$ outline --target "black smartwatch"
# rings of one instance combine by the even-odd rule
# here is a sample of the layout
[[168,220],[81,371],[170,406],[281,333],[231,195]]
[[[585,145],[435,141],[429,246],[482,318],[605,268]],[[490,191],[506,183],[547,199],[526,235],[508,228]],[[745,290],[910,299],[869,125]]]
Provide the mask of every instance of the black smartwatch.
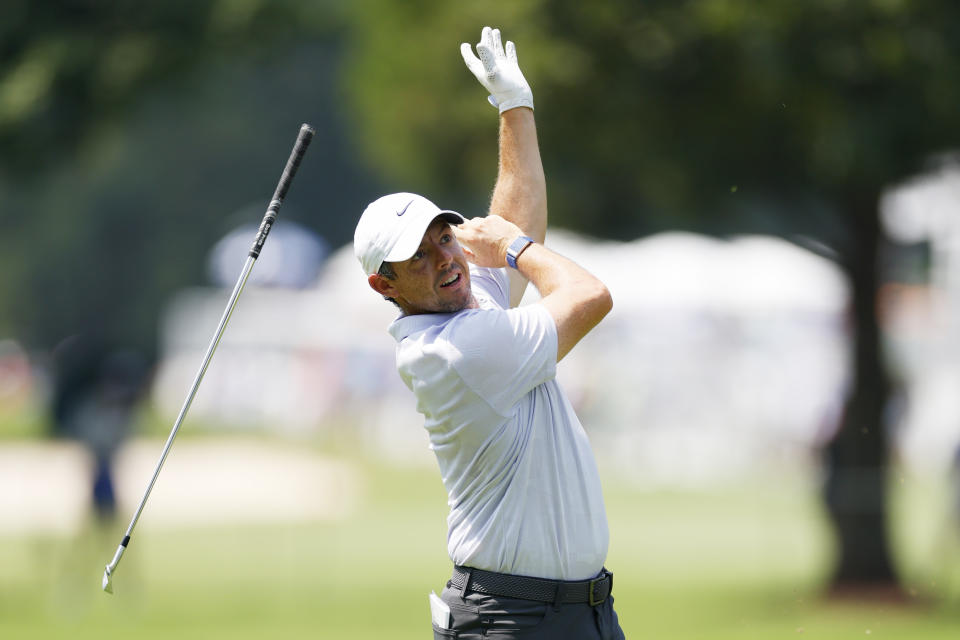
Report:
[[514,240],[507,249],[506,256],[507,264],[512,268],[517,269],[517,259],[530,244],[534,243],[533,239],[527,236],[521,235]]

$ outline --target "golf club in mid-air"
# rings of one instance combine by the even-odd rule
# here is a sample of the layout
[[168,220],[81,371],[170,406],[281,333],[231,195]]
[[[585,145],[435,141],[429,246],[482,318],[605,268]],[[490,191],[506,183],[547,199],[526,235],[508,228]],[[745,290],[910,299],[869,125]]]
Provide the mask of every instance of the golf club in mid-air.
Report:
[[297,139],[257,233],[252,247],[221,318],[215,334],[208,347],[202,363],[184,403],[174,423],[152,477],[111,562],[105,568],[102,580],[102,589],[108,593],[113,592],[111,579],[130,540],[131,535],[157,479],[158,475],[204,375],[256,260],[259,256],[265,240],[277,218],[279,209],[306,150],[316,130],[308,124],[302,124]]

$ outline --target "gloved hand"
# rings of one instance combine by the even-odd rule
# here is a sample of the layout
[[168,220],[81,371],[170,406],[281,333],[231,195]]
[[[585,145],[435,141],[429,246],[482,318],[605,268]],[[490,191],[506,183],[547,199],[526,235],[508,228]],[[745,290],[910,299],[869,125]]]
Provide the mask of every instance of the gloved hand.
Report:
[[499,108],[500,113],[518,107],[528,107],[533,109],[533,98],[531,89],[519,68],[515,44],[509,40],[504,51],[499,30],[483,27],[481,39],[476,48],[479,59],[474,54],[470,44],[464,42],[461,46],[461,53],[467,67],[491,94],[488,98],[492,105]]

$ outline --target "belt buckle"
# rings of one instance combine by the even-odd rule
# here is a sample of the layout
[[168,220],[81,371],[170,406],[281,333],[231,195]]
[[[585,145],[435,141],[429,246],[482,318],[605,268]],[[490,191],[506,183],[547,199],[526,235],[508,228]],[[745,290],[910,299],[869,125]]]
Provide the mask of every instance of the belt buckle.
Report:
[[[593,607],[603,603],[612,591],[612,580],[613,576],[611,572],[603,570],[600,576],[589,581],[588,588],[588,600],[589,606]],[[598,586],[602,587],[602,582],[609,579],[609,586],[602,598],[597,599],[595,595]]]

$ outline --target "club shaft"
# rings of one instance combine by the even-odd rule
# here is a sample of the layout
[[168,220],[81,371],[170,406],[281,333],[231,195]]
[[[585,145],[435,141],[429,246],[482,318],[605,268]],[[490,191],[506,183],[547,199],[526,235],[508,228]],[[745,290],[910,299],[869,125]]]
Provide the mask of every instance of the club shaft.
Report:
[[239,297],[247,281],[256,259],[248,256],[240,276],[229,299],[214,336],[208,347],[201,365],[196,375],[187,397],[178,415],[164,447],[149,484],[126,531],[126,536],[130,536],[143,510],[182,423],[193,401],[215,351],[218,346],[228,322],[236,306]]
[[237,303],[269,232],[277,217],[279,209],[306,150],[315,132],[312,126],[305,124],[300,129],[297,139],[259,229],[240,275],[231,294],[212,340],[209,345],[189,392],[168,437],[151,479],[111,562],[105,568],[103,583],[104,590],[111,592],[110,577],[117,566],[130,540],[133,531],[142,513],[177,434],[191,405]]

